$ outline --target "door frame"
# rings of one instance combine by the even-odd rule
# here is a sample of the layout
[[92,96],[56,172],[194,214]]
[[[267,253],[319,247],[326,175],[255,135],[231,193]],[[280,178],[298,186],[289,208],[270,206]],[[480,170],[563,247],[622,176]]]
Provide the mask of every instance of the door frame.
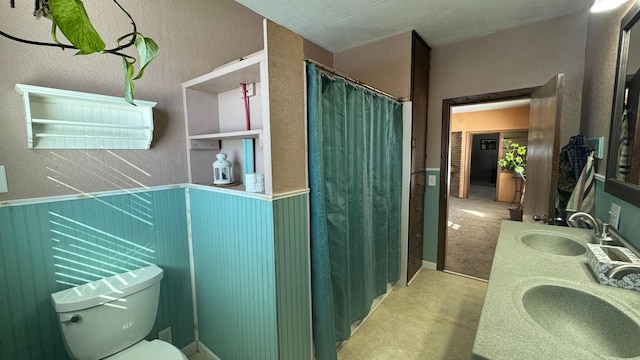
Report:
[[447,99],[443,99],[442,104],[441,155],[440,166],[440,179],[438,225],[437,260],[436,267],[437,270],[444,270],[447,228],[448,205],[449,189],[450,143],[451,107],[455,106],[476,104],[490,102],[514,100],[525,98],[530,98],[532,93],[540,86],[524,88],[513,90],[475,95]]

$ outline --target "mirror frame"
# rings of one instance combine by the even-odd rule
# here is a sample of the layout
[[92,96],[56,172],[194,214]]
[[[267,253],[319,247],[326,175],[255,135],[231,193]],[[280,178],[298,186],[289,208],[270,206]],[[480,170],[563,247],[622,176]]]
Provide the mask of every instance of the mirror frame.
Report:
[[616,179],[616,173],[617,155],[619,146],[619,142],[613,139],[619,139],[620,133],[620,120],[622,117],[625,92],[626,77],[629,45],[629,31],[636,23],[640,23],[640,3],[636,2],[628,11],[626,15],[622,18],[621,23],[616,71],[616,76],[614,88],[614,93],[607,159],[607,167],[605,185],[605,192],[634,205],[640,207],[640,186],[625,182]]

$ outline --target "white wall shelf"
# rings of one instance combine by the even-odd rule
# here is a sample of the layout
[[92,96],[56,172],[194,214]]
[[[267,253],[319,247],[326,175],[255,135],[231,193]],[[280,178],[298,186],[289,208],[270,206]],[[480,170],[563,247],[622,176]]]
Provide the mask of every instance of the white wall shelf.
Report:
[[187,88],[212,93],[222,93],[231,90],[237,90],[240,83],[256,83],[261,81],[261,64],[265,59],[264,51],[262,50],[237,60],[219,67],[208,73],[183,83],[183,88]]
[[[306,172],[307,167],[305,121],[305,72],[302,60],[304,56],[302,38],[282,27],[265,19],[263,23],[263,49],[252,54],[221,66],[217,66],[211,71],[182,83],[186,142],[188,179],[191,184],[207,185],[213,182],[212,164],[216,159],[216,155],[221,152],[227,154],[227,160],[233,164],[232,180],[242,185],[245,180],[245,174],[254,173],[264,174],[264,196],[273,196],[308,187]],[[243,84],[250,85],[247,93],[248,107],[242,92]],[[250,123],[247,127],[247,109]]]
[[122,98],[21,84],[16,84],[15,89],[23,98],[27,131],[27,143],[29,148],[44,149],[149,149],[153,132],[153,117],[152,108],[157,104],[154,102],[135,100],[136,106],[129,104]]
[[[238,60],[219,67],[208,73],[182,83],[187,141],[189,183],[209,185],[213,180],[212,166],[216,153],[225,152],[233,165],[233,181],[241,184],[232,191],[244,191],[244,178],[243,167],[250,166],[256,172],[265,173],[265,178],[269,177],[269,156],[263,144],[268,132],[264,130],[268,119],[268,81],[266,73],[266,55],[264,49]],[[245,105],[240,88],[242,83],[254,85],[254,94],[248,98],[249,106],[250,128],[247,129],[246,122]],[[253,150],[246,154],[242,139],[258,140],[253,143]],[[270,189],[266,188],[265,192],[269,195]]]
[[224,133],[204,134],[187,137],[190,150],[217,150],[221,149],[221,141],[225,140],[252,139],[258,139],[258,144],[262,147],[262,129],[258,129],[256,130],[241,131]]
[[262,129],[257,129],[255,130],[241,131],[209,134],[205,134],[192,136],[187,137],[192,140],[209,139],[229,140],[236,139],[245,139],[258,138],[262,133]]

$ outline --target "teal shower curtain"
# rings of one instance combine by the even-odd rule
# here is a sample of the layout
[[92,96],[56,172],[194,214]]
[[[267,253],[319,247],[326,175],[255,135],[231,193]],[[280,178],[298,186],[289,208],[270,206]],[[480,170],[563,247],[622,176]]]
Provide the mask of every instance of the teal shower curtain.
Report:
[[348,83],[340,77],[329,78],[312,64],[307,64],[310,200],[313,325],[315,351],[317,360],[336,359],[336,342],[349,338],[351,323],[366,316],[374,298],[386,291],[387,283],[397,281],[400,274],[400,226],[402,150],[402,105]]

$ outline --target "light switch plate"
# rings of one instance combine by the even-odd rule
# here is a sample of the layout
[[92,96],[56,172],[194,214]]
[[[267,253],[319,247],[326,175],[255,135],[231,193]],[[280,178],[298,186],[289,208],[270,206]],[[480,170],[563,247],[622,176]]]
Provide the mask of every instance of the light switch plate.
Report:
[[8,188],[7,183],[5,166],[0,166],[0,193],[6,193],[8,192]]
[[428,178],[428,186],[436,186],[436,175],[429,175]]
[[600,138],[588,139],[586,141],[587,145],[592,147],[594,150],[594,158],[598,159],[602,159],[603,158],[604,150],[604,137],[598,137]]
[[621,206],[615,203],[612,203],[611,206],[609,224],[610,222],[610,226],[612,226],[616,229],[618,229],[621,212]]

